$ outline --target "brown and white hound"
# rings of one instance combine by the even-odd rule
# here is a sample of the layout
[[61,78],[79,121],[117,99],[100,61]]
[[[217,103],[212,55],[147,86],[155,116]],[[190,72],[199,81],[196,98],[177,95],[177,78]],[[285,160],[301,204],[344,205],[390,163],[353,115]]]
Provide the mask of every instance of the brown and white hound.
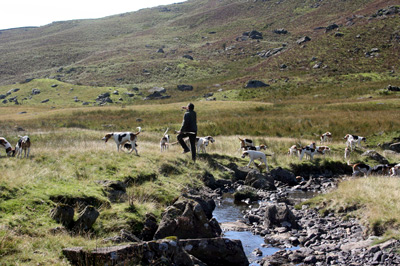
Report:
[[14,156],[15,154],[15,149],[13,149],[11,145],[4,137],[0,137],[0,146],[3,146],[5,149],[7,156]]

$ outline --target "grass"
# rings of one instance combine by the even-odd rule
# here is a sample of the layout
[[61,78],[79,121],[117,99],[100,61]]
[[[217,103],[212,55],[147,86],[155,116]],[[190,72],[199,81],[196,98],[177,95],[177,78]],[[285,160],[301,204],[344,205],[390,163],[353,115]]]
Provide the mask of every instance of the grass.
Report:
[[[141,230],[146,213],[152,213],[159,217],[164,208],[189,187],[201,186],[201,176],[210,172],[217,178],[231,178],[215,168],[216,162],[226,165],[232,162],[242,166],[247,165],[247,160],[240,158],[238,150],[239,142],[236,136],[215,136],[216,142],[208,147],[209,156],[199,154],[196,164],[192,163],[188,154],[181,154],[180,146],[171,146],[167,152],[160,153],[158,143],[162,131],[157,128],[148,131],[144,130],[139,136],[139,156],[116,151],[114,143],[104,144],[100,139],[107,131],[75,128],[58,128],[50,130],[31,129],[29,133],[33,144],[30,159],[21,159],[1,157],[0,170],[2,174],[0,178],[0,243],[1,249],[0,260],[2,264],[16,264],[23,265],[42,264],[67,265],[61,254],[62,247],[78,246],[92,248],[111,245],[102,238],[118,234],[119,230],[124,229],[137,233]],[[344,144],[340,139],[331,144],[332,152],[330,156],[320,157],[313,163],[304,161],[300,165],[297,158],[286,156],[287,148],[295,143],[308,144],[316,138],[299,138],[256,136],[248,136],[258,144],[265,143],[268,147],[267,153],[274,155],[267,160],[270,168],[282,167],[290,169],[290,165],[298,165],[298,168],[322,166],[327,169],[344,164],[343,155]],[[71,236],[50,218],[50,212],[60,199],[79,199],[92,203],[101,213],[92,230],[81,236]],[[98,183],[102,180],[116,180],[128,182],[127,200],[120,202],[110,202],[106,196],[105,189]],[[7,138],[15,142],[14,131],[4,131]],[[394,154],[387,158],[392,162],[400,160]],[[172,106],[163,106],[172,109],[176,108]]]
[[400,185],[400,180],[396,178],[392,178],[376,176],[375,177],[351,179],[340,183],[338,189],[326,195],[314,198],[304,204],[310,203],[314,206],[319,206],[322,213],[334,212],[349,217],[355,217],[361,221],[367,228],[367,234],[382,236],[381,241],[386,239],[393,238],[400,239],[400,205],[398,201]]

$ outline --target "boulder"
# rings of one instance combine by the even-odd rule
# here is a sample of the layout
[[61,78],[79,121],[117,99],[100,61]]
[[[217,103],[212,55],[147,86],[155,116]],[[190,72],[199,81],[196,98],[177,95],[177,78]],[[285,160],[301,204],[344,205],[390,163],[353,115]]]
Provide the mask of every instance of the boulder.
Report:
[[191,60],[194,60],[194,58],[190,55],[186,54],[181,57]]
[[176,236],[180,239],[197,238],[211,238],[220,236],[222,231],[218,223],[214,218],[208,219],[205,211],[200,203],[195,200],[183,197],[180,197],[174,204],[166,209],[162,215],[161,221],[157,230],[154,236],[155,239],[161,239],[170,236]]
[[264,207],[265,212],[264,221],[264,225],[268,228],[276,227],[280,227],[284,224],[285,225],[290,225],[290,227],[294,229],[298,229],[299,227],[295,216],[285,203],[267,203]]
[[7,96],[8,95],[0,94],[0,100],[3,99],[5,99]]
[[249,81],[248,81],[245,87],[246,88],[255,88],[266,87],[270,86],[270,85],[258,80],[251,80]]
[[235,164],[234,163],[230,163],[227,167],[230,169],[234,171],[234,176],[233,181],[243,180],[243,182],[246,178],[246,177],[250,171],[254,171],[254,169],[250,168],[246,166],[247,167],[239,167]]
[[[248,35],[250,39],[263,39],[262,33],[259,32],[255,30],[254,30],[250,32],[249,31]],[[247,36],[244,34],[243,34],[243,35]]]
[[92,228],[92,226],[95,222],[99,215],[99,212],[92,206],[86,206],[84,210],[80,213],[78,218],[74,225],[74,231],[79,233],[83,231],[86,231]]
[[145,217],[144,227],[141,232],[141,239],[145,241],[149,241],[152,240],[154,235],[157,230],[158,226],[157,223],[157,219],[155,215],[150,213],[147,213]]
[[184,250],[200,260],[204,263],[209,266],[223,266],[227,265],[234,266],[246,266],[250,264],[244,252],[242,244],[240,240],[233,240],[225,238],[210,238],[208,239],[188,239],[179,241],[182,245]]
[[389,145],[389,149],[398,153],[400,153],[400,142],[396,142],[398,143],[393,143]]
[[273,32],[273,33],[278,34],[287,34],[288,32],[288,31],[282,28],[280,29],[275,29]]
[[336,24],[335,23],[328,25],[326,28],[326,32],[328,32],[335,29],[339,28],[340,27]]
[[245,185],[247,185],[257,189],[270,190],[276,190],[276,188],[274,184],[274,179],[269,175],[265,175],[261,174],[257,171],[250,171],[246,177],[245,181]]
[[366,156],[382,164],[387,164],[389,163],[388,160],[381,155],[377,152],[373,150],[369,150],[365,152],[361,155],[364,156]]
[[51,217],[57,222],[62,224],[67,227],[70,227],[73,223],[74,214],[74,210],[71,206],[64,204],[57,204],[57,206],[53,209],[51,211]]
[[103,185],[105,191],[107,195],[111,202],[121,202],[125,201],[127,197],[126,190],[127,185],[124,182],[112,180],[113,181],[107,180],[103,181],[99,181],[100,184]]
[[400,87],[396,86],[388,85],[386,89],[389,91],[398,91],[396,92],[400,91]]
[[33,89],[32,90],[32,95],[36,95],[41,93],[41,91],[39,89],[35,88]]
[[113,247],[98,248],[92,251],[87,251],[87,249],[82,247],[68,248],[63,249],[63,254],[72,265],[80,266],[95,265],[154,265],[154,262],[160,262],[160,265],[181,265],[194,266],[194,261],[192,258],[182,247],[176,240],[162,239],[164,240],[153,241]]
[[307,36],[305,36],[301,38],[296,41],[296,43],[300,45],[305,43],[312,40],[311,39],[311,38]]
[[160,93],[166,93],[166,89],[162,87],[153,87],[153,88],[148,90],[149,93],[159,92]]
[[45,103],[49,102],[49,99],[44,99],[46,100],[42,100],[41,103]]
[[296,179],[296,176],[291,172],[280,167],[273,169],[270,173],[272,176],[274,180],[287,184],[291,186],[299,184],[298,183]]
[[178,90],[183,91],[191,91],[193,90],[193,86],[189,85],[178,85],[177,88]]

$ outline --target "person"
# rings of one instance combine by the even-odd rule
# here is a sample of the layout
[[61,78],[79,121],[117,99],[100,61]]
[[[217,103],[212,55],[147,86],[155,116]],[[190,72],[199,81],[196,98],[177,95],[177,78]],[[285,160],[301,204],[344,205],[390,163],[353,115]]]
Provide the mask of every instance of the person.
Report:
[[[186,106],[185,106],[181,108],[186,110],[186,111],[183,118],[182,126],[178,133],[177,139],[183,149],[183,153],[186,153],[190,151],[192,152],[192,160],[195,161],[196,159],[196,147],[197,125],[197,121],[196,112],[194,111],[194,107],[193,103],[190,103]],[[189,137],[189,139],[191,148],[190,150],[183,139],[187,137]]]

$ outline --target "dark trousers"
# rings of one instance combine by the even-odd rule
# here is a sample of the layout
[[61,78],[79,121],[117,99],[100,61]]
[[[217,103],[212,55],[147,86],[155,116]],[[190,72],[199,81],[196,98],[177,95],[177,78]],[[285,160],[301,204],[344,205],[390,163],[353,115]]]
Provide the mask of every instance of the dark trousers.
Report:
[[184,151],[188,151],[189,149],[183,139],[187,137],[189,137],[189,138],[191,149],[190,149],[192,153],[192,160],[195,161],[196,159],[196,134],[192,134],[186,133],[183,132],[178,135],[177,138],[178,141],[184,150]]

